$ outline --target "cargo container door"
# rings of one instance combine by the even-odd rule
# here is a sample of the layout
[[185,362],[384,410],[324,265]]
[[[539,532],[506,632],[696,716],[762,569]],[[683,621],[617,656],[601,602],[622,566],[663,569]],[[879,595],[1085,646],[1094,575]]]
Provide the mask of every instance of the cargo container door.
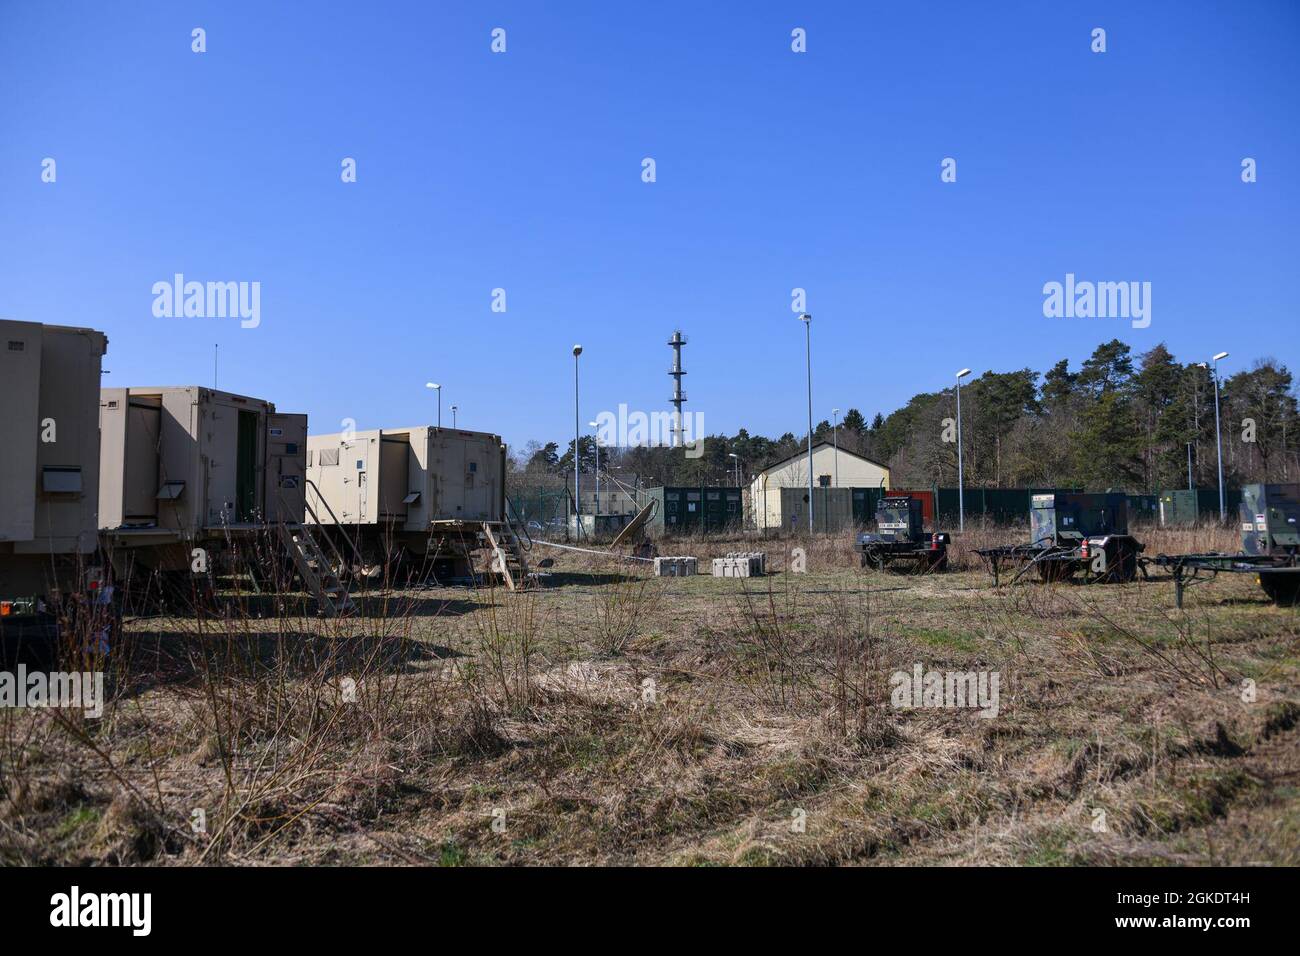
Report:
[[235,522],[240,523],[249,523],[255,520],[257,501],[257,486],[256,482],[258,435],[258,414],[253,411],[239,410],[238,415],[236,458],[235,508]]
[[703,491],[691,489],[684,492],[684,509],[682,515],[683,528],[688,531],[693,531],[704,527],[703,518],[704,510]]
[[726,524],[729,528],[740,529],[743,525],[743,495],[741,489],[727,489],[724,494],[726,503]]
[[499,458],[499,450],[495,444],[476,437],[463,440],[464,456],[463,485],[464,489],[463,518],[467,520],[494,520],[493,502],[497,489],[492,478],[497,469],[495,460]]
[[37,456],[40,431],[40,382],[43,335],[41,326],[34,323],[0,322],[0,334],[5,339],[0,348],[0,395],[3,399],[3,412],[0,416],[0,442],[4,450],[0,458],[0,531],[0,540],[30,541],[36,536]]
[[725,525],[726,519],[725,506],[721,489],[707,489],[704,493],[704,499],[702,525],[704,531],[714,531],[719,530]]
[[681,492],[675,490],[663,489],[663,515],[661,519],[667,531],[672,532],[678,531],[682,526],[682,513],[684,509]]
[[124,465],[123,508],[123,523],[129,525],[149,525],[158,523],[159,501],[158,496],[167,477],[160,474],[159,442],[162,425],[162,404],[160,396],[130,396],[128,400]]
[[268,521],[283,521],[299,524],[305,520],[305,454],[307,431],[307,416],[302,414],[269,414],[267,418],[266,511]]
[[392,520],[405,522],[407,514],[407,498],[410,491],[408,476],[408,457],[410,449],[409,435],[400,434],[395,436],[382,436],[380,441],[379,518],[381,522]]
[[464,472],[464,445],[461,439],[441,429],[434,432],[428,468],[430,482],[436,502],[431,515],[431,520],[447,520],[460,519],[463,515],[464,505],[463,488],[461,477]]

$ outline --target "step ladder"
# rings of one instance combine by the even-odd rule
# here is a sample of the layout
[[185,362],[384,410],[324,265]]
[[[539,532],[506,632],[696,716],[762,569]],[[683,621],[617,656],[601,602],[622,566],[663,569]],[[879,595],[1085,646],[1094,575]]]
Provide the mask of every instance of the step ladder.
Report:
[[528,569],[524,550],[521,541],[508,521],[487,521],[482,523],[482,531],[492,556],[490,566],[490,570],[501,575],[507,588],[512,591],[520,590],[526,585],[528,577]]
[[304,525],[294,522],[279,522],[277,525],[283,546],[292,559],[307,588],[316,599],[318,615],[326,617],[334,617],[353,608],[353,603],[346,587],[332,568],[326,556],[310,532]]

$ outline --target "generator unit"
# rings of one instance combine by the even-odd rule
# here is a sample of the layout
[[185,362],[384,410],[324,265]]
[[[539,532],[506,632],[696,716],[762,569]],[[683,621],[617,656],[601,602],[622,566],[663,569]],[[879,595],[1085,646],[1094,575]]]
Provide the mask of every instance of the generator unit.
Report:
[[924,506],[920,498],[904,495],[892,495],[882,498],[877,505],[875,514],[876,532],[860,532],[856,537],[855,548],[860,554],[862,567],[873,566],[880,570],[896,561],[911,561],[916,572],[941,572],[947,570],[947,551],[951,538],[946,532],[925,533],[924,528]]
[[1281,606],[1293,606],[1300,597],[1300,484],[1253,484],[1242,487],[1239,515],[1242,545],[1239,554],[1200,553],[1177,555],[1157,555],[1151,562],[1157,566],[1168,569],[1175,580],[1175,605],[1182,608],[1185,590],[1195,583],[1212,579],[1219,573],[1253,573],[1268,597]]
[[88,563],[97,549],[99,474],[98,398],[102,357],[107,351],[107,336],[92,329],[0,320],[0,497],[0,623],[34,615],[83,590]]
[[1269,597],[1281,606],[1293,606],[1300,597],[1300,483],[1285,484],[1254,484],[1243,487],[1240,509],[1243,542],[1242,549],[1245,554],[1264,559],[1256,567],[1259,583]]
[[1248,555],[1275,555],[1295,557],[1300,551],[1300,484],[1254,484],[1243,487],[1240,514],[1243,552]]
[[223,551],[231,542],[245,539],[278,523],[301,524],[304,516],[307,415],[279,413],[269,401],[198,386],[103,388],[99,408],[101,440],[99,485],[101,537],[120,575],[127,560],[164,572],[190,569],[192,547]]
[[1032,494],[1030,516],[1031,536],[1028,544],[976,550],[988,563],[996,585],[1002,563],[1022,564],[1013,581],[1034,566],[1043,581],[1067,580],[1082,571],[1087,581],[1127,582],[1134,579],[1141,568],[1139,557],[1146,547],[1128,534],[1128,499],[1122,493],[1062,493]]

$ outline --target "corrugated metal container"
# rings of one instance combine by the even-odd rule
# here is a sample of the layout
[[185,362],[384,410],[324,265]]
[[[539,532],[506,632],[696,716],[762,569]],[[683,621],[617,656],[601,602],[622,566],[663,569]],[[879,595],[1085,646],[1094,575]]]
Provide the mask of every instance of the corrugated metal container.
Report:
[[99,479],[98,398],[102,356],[107,352],[107,338],[96,330],[0,320],[0,492],[0,595],[7,595],[48,578],[49,562],[41,556],[91,554],[96,550]]
[[[853,489],[820,486],[813,489],[813,530],[818,533],[832,533],[850,529],[855,523],[853,508]],[[781,514],[784,520],[783,531],[802,532],[808,530],[808,489],[786,487],[779,489]]]
[[[852,488],[821,486],[814,488],[813,504],[814,508],[813,518],[815,531],[829,533],[847,530],[853,526],[852,499]],[[798,497],[802,500],[806,495],[806,491]]]
[[211,537],[229,530],[255,530],[274,520],[303,521],[306,415],[279,413],[269,401],[197,386],[108,388],[100,391],[100,528],[114,533],[116,545],[151,544],[167,539]]
[[[968,522],[973,518],[1001,524],[1021,524],[1025,522],[1031,509],[1032,496],[1038,494],[1068,494],[1081,493],[1081,488],[1000,488],[966,487],[964,494],[965,515]],[[958,524],[959,502],[958,488],[939,488],[938,510],[940,526],[950,526]]]
[[1189,526],[1195,524],[1199,518],[1196,490],[1176,490],[1161,492],[1158,496],[1158,519],[1160,527],[1172,527]]
[[657,511],[649,526],[649,532],[668,535],[740,530],[743,519],[743,504],[742,491],[739,487],[704,486],[700,487],[666,487],[647,489],[644,500],[655,500],[659,503]]
[[[308,500],[319,523],[348,525],[389,526],[401,531],[424,532],[435,521],[504,521],[505,446],[498,434],[419,426],[311,436],[307,439],[307,476],[314,485]],[[322,508],[320,497],[330,506]]]

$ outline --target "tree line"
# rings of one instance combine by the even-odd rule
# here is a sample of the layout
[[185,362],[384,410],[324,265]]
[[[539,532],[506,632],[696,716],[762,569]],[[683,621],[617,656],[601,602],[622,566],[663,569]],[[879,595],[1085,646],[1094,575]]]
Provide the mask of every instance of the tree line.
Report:
[[[1002,372],[989,371],[961,386],[961,443],[964,477],[967,487],[1073,487],[1148,492],[1188,487],[1189,456],[1193,485],[1204,488],[1217,485],[1214,370],[1207,362],[1179,362],[1163,343],[1134,357],[1129,346],[1117,339],[1102,344],[1075,370],[1065,358],[1043,373],[1028,368]],[[1219,396],[1225,484],[1233,486],[1255,481],[1300,481],[1300,430],[1293,376],[1275,359],[1263,358],[1219,381]],[[840,446],[889,466],[895,487],[953,487],[957,481],[956,396],[953,388],[914,395],[903,407],[868,420],[858,408],[849,408],[835,433]],[[600,448],[601,474],[629,485],[715,485],[749,481],[753,474],[806,448],[807,434],[788,432],[774,439],[741,430],[734,435],[706,435],[702,454],[695,459],[669,447]],[[574,442],[570,439],[563,452],[557,443],[530,442],[512,459],[512,483],[562,487],[572,481]],[[581,472],[595,472],[595,439],[585,435],[577,445]],[[832,440],[832,421],[822,420],[814,429],[814,441]]]

